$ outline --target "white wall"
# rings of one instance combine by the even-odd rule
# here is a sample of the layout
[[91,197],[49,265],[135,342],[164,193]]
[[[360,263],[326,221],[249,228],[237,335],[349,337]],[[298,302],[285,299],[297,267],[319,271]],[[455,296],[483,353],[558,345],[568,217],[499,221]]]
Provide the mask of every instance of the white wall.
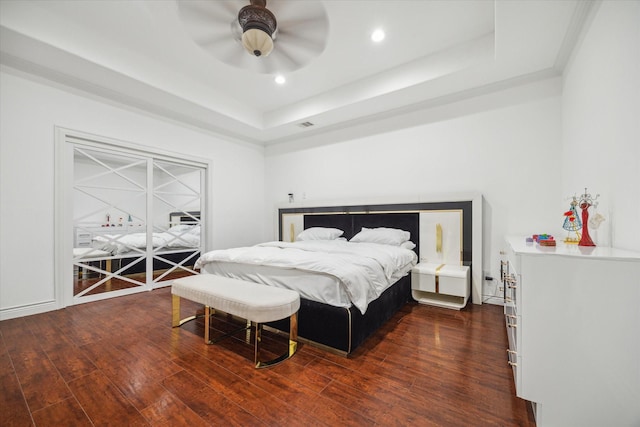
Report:
[[[484,218],[484,270],[497,277],[499,270],[499,252],[505,234],[551,232],[552,227],[562,225],[560,140],[561,136],[560,95],[560,79],[552,79],[423,112],[425,125],[343,142],[300,149],[293,144],[287,147],[274,147],[266,151],[266,208],[271,210],[267,226],[275,233],[272,213],[276,204],[286,202],[288,192],[293,191],[297,201],[306,196],[306,202],[329,200],[355,201],[366,197],[391,200],[443,193],[480,192],[485,197]],[[490,294],[494,291],[488,285],[485,294]],[[432,117],[440,118],[430,123]]]
[[0,74],[0,258],[0,319],[51,309],[54,292],[54,127],[58,126],[175,152],[180,152],[213,161],[213,188],[209,196],[213,198],[213,241],[208,245],[210,249],[252,244],[264,239],[263,223],[255,218],[264,212],[263,183],[264,172],[263,149],[226,142],[211,135],[82,96],[28,78],[4,68]]
[[598,211],[607,218],[599,230],[589,231],[596,244],[609,245],[632,250],[640,251],[640,1],[606,1],[601,3],[565,71],[562,109],[563,119],[563,167],[562,188],[565,195],[580,194],[586,186],[592,194],[601,193]]

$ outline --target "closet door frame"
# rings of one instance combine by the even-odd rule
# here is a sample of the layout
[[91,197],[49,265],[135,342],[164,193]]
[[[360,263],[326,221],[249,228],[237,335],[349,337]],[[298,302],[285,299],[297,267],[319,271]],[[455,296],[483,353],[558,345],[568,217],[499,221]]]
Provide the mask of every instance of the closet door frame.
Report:
[[[99,294],[76,299],[73,294],[73,246],[74,214],[73,210],[74,166],[74,146],[79,145],[85,147],[112,150],[121,154],[147,157],[153,161],[160,160],[202,168],[203,172],[200,209],[202,225],[200,253],[207,250],[212,239],[211,232],[212,202],[209,196],[212,185],[212,164],[210,160],[133,143],[64,128],[55,127],[55,172],[54,263],[55,299],[57,308],[63,308],[75,304],[104,299],[104,295]],[[110,292],[109,296],[114,297],[158,288],[157,284],[148,284],[142,289],[136,288]],[[147,188],[147,198],[152,197],[152,189]]]

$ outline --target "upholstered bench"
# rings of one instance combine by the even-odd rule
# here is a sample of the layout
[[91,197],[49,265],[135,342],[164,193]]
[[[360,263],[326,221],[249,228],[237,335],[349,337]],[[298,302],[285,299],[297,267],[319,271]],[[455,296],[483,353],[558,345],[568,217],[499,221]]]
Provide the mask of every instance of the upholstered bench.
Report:
[[[294,355],[297,349],[297,315],[300,305],[299,294],[295,291],[209,274],[200,274],[177,279],[172,282],[172,327],[178,327],[197,316],[180,319],[180,298],[184,298],[204,305],[205,330],[204,339],[208,345],[216,342],[209,339],[210,321],[213,309],[247,320],[247,329],[251,327],[251,323],[255,324],[255,331],[254,360],[256,368],[267,367],[283,361]],[[279,320],[290,317],[289,347],[287,352],[270,361],[261,361],[260,354],[261,335],[263,323]]]

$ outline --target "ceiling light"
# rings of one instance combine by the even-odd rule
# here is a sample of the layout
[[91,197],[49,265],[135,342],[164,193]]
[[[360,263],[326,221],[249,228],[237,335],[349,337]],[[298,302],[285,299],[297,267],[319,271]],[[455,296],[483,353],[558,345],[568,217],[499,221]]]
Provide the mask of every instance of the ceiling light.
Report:
[[280,85],[283,85],[286,81],[285,77],[281,75],[277,75],[275,78],[275,82]]
[[373,41],[377,43],[380,42],[385,38],[385,34],[383,30],[380,29],[376,29],[371,35],[372,42]]
[[243,31],[242,40],[243,45],[250,54],[257,57],[269,55],[273,49],[273,35],[277,28],[277,24],[275,16],[266,8],[266,0],[250,0],[251,4],[242,8],[238,14],[238,21]]

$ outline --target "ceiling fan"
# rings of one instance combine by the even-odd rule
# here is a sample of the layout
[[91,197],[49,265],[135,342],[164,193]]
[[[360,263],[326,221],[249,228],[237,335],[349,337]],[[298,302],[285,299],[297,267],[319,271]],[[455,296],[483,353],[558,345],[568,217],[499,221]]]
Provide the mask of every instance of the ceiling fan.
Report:
[[305,66],[324,51],[328,36],[329,26],[327,14],[321,2],[315,1],[283,0],[270,0],[268,9],[266,0],[235,1],[222,1],[182,0],[176,2],[180,17],[190,37],[205,51],[226,64],[260,73],[268,74],[290,72]]

